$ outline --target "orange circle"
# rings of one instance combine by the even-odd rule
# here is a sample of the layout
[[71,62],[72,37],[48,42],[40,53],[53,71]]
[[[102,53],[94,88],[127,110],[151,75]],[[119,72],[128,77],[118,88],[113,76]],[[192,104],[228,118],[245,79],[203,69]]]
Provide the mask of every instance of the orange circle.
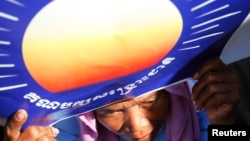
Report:
[[149,67],[160,61],[175,45],[181,35],[182,29],[182,18],[178,10],[172,2],[167,0],[69,0],[58,0],[50,3],[39,12],[30,23],[26,31],[23,42],[23,55],[26,66],[31,75],[42,87],[51,92],[59,92],[77,88],[115,78],[131,74]]

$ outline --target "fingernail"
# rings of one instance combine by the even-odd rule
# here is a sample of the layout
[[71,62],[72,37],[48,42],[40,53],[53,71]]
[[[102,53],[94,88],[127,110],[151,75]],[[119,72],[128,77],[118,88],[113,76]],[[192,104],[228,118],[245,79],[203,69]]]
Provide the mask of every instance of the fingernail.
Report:
[[59,129],[58,129],[54,127],[52,127],[52,131],[55,138],[59,133]]
[[25,117],[25,115],[24,110],[19,110],[16,114],[15,118],[16,116],[16,120],[20,121],[24,119]]

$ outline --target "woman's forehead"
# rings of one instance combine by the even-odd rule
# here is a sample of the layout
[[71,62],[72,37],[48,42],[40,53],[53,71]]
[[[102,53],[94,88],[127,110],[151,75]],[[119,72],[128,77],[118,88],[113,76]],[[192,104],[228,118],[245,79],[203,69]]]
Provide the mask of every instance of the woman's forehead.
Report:
[[150,100],[154,100],[157,96],[157,92],[150,92],[135,98],[125,99],[122,100],[109,105],[99,109],[104,109],[121,107],[126,107],[136,105],[136,104]]

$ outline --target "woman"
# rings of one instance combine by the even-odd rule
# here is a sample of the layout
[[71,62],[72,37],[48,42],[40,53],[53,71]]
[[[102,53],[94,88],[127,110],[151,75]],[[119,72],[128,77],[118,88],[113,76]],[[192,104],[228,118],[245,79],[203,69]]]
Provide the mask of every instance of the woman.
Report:
[[[184,141],[202,140],[204,136],[209,122],[212,124],[233,124],[232,112],[234,108],[239,101],[239,82],[238,77],[233,74],[219,58],[212,58],[200,66],[194,74],[193,79],[198,80],[192,88],[192,96],[186,82],[181,83],[156,92],[151,92],[140,97],[117,102],[88,113],[79,116],[81,126],[80,135],[82,141],[90,141],[94,140],[107,141],[105,140],[113,141],[124,140],[128,141],[132,140],[143,141],[159,140]],[[52,127],[31,126],[23,131],[20,130],[27,117],[27,113],[21,109],[8,122],[5,127],[4,141],[35,140],[44,140],[53,141],[58,133],[58,130]],[[202,110],[197,113],[196,110]]]

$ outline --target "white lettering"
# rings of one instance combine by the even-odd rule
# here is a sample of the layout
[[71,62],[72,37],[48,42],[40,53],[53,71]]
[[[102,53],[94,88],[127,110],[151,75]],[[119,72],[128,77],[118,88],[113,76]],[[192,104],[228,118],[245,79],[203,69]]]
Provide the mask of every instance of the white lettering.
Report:
[[89,98],[90,99],[78,101],[73,104],[73,107],[75,107],[78,106],[76,107],[81,106],[79,107],[89,104],[91,101],[91,99]]
[[24,99],[29,99],[31,103],[33,103],[39,100],[40,98],[41,100],[40,96],[39,96],[35,93],[31,92],[28,94],[24,95]]
[[107,96],[109,94],[107,92],[101,95],[98,95],[93,98],[93,102],[94,101],[98,99],[101,99]]
[[46,99],[40,99],[36,104],[36,106],[44,108],[46,107],[46,105],[50,103],[50,101]]
[[212,136],[219,136],[218,133],[218,129],[212,129]]
[[169,58],[165,58],[162,62],[163,65],[168,65],[169,64],[174,60],[176,59],[172,57],[167,57]]
[[51,101],[47,99],[41,98],[40,96],[33,92],[31,92],[23,96],[23,98],[29,100],[30,103],[33,103],[38,107],[55,110],[58,109],[65,109],[74,107],[78,108],[79,107],[84,106],[92,102],[97,100],[102,99],[110,95],[115,95],[113,94],[120,95],[126,95],[130,93],[142,83],[149,80],[150,78],[151,77],[157,74],[162,69],[163,69],[174,60],[176,59],[172,57],[167,57],[160,62],[162,63],[151,70],[151,71],[146,74],[148,75],[143,76],[139,79],[134,81],[133,83],[127,84],[123,87],[118,88],[113,90],[111,90],[108,92],[104,92],[103,94],[97,95],[94,96],[87,99],[81,100],[75,102],[69,101],[71,102],[65,102],[61,103],[57,101]]
[[246,131],[235,131],[231,129],[226,131],[220,131],[217,129],[212,129],[212,136],[246,136],[247,135]]
[[73,102],[67,102],[69,103],[65,102],[61,104],[60,109],[64,109],[69,108],[72,106]]
[[47,105],[46,106],[47,109],[53,109],[53,110],[57,109],[60,105],[60,103],[56,101],[52,101],[54,102],[51,102]]

